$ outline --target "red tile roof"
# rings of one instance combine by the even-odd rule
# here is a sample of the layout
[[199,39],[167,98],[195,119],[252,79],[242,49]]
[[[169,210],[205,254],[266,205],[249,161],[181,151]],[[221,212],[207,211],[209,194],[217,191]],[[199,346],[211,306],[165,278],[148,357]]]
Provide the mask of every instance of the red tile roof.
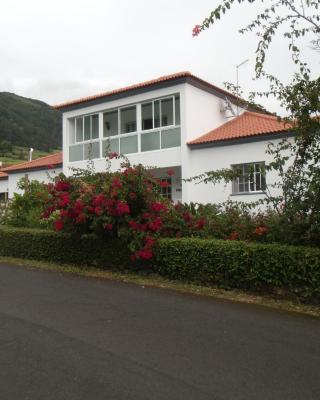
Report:
[[159,77],[155,79],[132,85],[110,91],[86,97],[63,103],[53,106],[57,109],[61,109],[102,98],[138,89],[148,87],[159,84],[164,82],[171,81],[181,78],[190,78],[194,81],[209,88],[213,89],[225,95],[234,99],[237,99],[237,97],[231,93],[197,77],[192,74],[188,71],[184,71],[173,74]]
[[8,174],[4,172],[0,171],[0,180],[4,180],[8,178]]
[[58,152],[60,153],[56,153],[43,157],[30,161],[25,162],[17,164],[5,168],[1,171],[5,171],[6,173],[22,171],[27,170],[32,170],[37,169],[35,170],[44,169],[49,169],[53,167],[57,167],[62,165],[62,152]]
[[278,120],[275,116],[265,114],[246,111],[241,115],[233,119],[213,130],[187,143],[190,145],[194,145],[222,141],[232,140],[262,135],[267,134],[278,133],[290,130],[292,126],[283,122]]

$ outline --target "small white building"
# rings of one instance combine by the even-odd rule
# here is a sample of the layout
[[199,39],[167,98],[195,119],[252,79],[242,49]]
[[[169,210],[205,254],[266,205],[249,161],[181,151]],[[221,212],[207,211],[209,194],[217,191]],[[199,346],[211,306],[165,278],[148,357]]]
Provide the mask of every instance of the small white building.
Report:
[[[86,168],[88,159],[93,159],[96,171],[104,171],[106,166],[105,155],[109,151],[125,154],[131,163],[154,167],[154,172],[159,178],[168,179],[166,172],[170,167],[175,173],[171,180],[171,185],[164,194],[176,201],[188,202],[217,203],[229,199],[245,201],[257,199],[261,197],[267,184],[275,181],[277,176],[265,175],[262,165],[270,161],[265,152],[270,141],[276,142],[293,135],[284,124],[268,114],[242,108],[239,104],[239,98],[187,72],[182,72],[112,91],[57,105],[56,108],[63,112],[63,172],[67,175],[72,174],[72,168]],[[236,182],[218,185],[186,183],[182,180],[212,170],[233,167],[242,172]],[[240,98],[240,104],[245,104]],[[120,166],[115,163],[114,168]]]
[[17,185],[21,178],[29,179],[29,181],[36,180],[40,182],[49,182],[50,178],[62,172],[62,153],[60,152],[39,158],[35,160],[25,162],[17,164],[4,168],[0,172],[0,200],[4,200],[13,197],[14,193],[21,193]]

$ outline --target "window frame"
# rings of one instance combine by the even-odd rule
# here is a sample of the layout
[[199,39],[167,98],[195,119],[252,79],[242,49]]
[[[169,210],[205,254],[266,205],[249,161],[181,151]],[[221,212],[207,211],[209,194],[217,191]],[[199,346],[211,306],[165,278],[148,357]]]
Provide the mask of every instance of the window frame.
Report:
[[[232,164],[231,167],[234,171],[237,168],[242,167],[242,175],[233,179],[232,184],[232,195],[243,195],[260,194],[265,193],[267,186],[266,174],[265,165],[265,161],[253,161],[255,162],[240,163],[236,164]],[[250,170],[248,176],[248,180],[245,180],[245,176],[246,174],[244,170],[245,166],[253,166],[255,170],[251,171],[253,175],[253,181],[251,181],[250,177]],[[248,190],[239,191],[240,182],[239,181],[242,176],[244,186],[248,183]],[[260,177],[260,189],[256,189],[257,185],[256,179],[258,173]],[[256,170],[256,165],[259,165],[261,171],[257,172]],[[251,190],[251,182],[254,186],[254,190]],[[263,186],[262,178],[264,174],[264,184]]]

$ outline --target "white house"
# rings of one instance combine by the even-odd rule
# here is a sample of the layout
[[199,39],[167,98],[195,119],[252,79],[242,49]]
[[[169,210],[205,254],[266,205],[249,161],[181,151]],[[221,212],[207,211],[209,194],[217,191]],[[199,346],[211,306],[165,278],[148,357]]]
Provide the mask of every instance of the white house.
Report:
[[21,178],[25,178],[29,180],[37,180],[40,182],[48,182],[50,178],[62,172],[62,153],[60,152],[34,160],[12,165],[12,166],[4,168],[0,171],[0,200],[4,200],[8,198],[12,198],[14,193],[21,193],[21,191],[17,185]]
[[[171,181],[171,185],[164,194],[176,201],[189,202],[221,202],[229,199],[245,201],[256,199],[262,196],[266,183],[274,182],[276,176],[265,176],[262,165],[269,161],[265,152],[269,141],[276,142],[292,134],[284,124],[269,114],[245,109],[239,106],[239,98],[187,72],[182,72],[142,83],[58,105],[55,107],[63,112],[63,172],[68,175],[73,173],[70,168],[86,168],[88,159],[92,159],[97,171],[102,171],[106,168],[105,155],[109,151],[125,154],[132,164],[141,164],[154,167],[154,172],[159,178],[168,179],[166,172],[169,168],[175,171]],[[181,180],[212,170],[232,167],[241,171],[241,177],[231,184],[210,185],[187,183]]]

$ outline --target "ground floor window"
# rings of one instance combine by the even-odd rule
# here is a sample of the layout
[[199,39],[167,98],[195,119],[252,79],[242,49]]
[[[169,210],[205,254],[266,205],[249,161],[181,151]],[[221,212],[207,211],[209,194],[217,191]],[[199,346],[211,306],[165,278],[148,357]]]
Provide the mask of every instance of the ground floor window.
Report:
[[265,162],[255,162],[253,163],[248,163],[233,165],[232,168],[236,172],[238,176],[233,180],[233,186],[232,190],[233,194],[260,192],[266,190],[266,181]]

